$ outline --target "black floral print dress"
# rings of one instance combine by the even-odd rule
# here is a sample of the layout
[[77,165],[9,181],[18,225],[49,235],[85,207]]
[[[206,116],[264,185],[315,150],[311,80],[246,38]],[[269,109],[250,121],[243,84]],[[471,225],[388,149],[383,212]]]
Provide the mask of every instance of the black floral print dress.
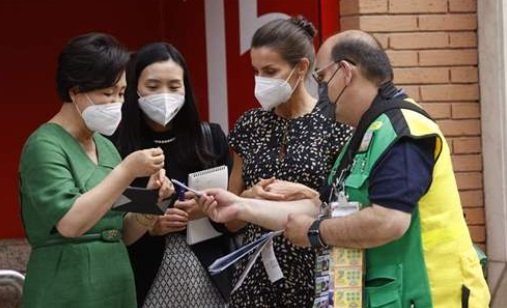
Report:
[[[252,186],[261,178],[275,177],[279,179],[304,184],[314,189],[319,190],[331,168],[338,153],[350,135],[350,127],[334,122],[333,105],[320,101],[311,112],[298,118],[286,119],[278,116],[273,112],[260,109],[253,109],[244,113],[236,123],[229,136],[229,145],[243,160],[242,176],[247,189]],[[277,236],[273,242],[275,254],[284,276],[284,278],[271,284],[260,257],[256,262],[240,288],[232,295],[230,307],[311,307],[314,299],[314,276],[315,252],[311,249],[295,247],[282,236]],[[245,242],[249,243],[269,231],[253,224],[248,224],[245,231]],[[247,261],[246,258],[236,266],[235,279],[242,273]]]

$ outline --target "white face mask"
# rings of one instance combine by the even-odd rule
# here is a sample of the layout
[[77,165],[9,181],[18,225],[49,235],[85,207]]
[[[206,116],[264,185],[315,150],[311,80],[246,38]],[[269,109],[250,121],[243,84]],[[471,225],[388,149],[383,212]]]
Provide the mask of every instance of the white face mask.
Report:
[[87,128],[94,132],[98,132],[106,136],[110,136],[114,133],[118,126],[121,121],[122,115],[121,106],[122,108],[122,102],[118,102],[102,104],[94,104],[89,97],[85,94],[88,99],[92,105],[85,108],[81,115]]
[[299,78],[293,89],[288,82],[293,73],[295,69],[295,67],[291,72],[286,80],[275,78],[255,76],[255,96],[261,105],[264,110],[270,110],[279,105],[288,101],[298,84],[300,80]]
[[150,119],[163,126],[166,126],[175,116],[180,110],[184,104],[185,98],[184,96],[178,93],[161,93],[159,94],[155,94],[142,97],[139,97],[138,101],[141,109]]

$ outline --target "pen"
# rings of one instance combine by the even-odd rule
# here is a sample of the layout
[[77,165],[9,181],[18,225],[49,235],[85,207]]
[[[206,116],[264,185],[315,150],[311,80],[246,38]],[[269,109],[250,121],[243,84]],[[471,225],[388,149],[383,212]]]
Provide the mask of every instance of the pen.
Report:
[[185,190],[182,188],[178,186],[176,187],[177,189],[177,197],[179,201],[184,201],[185,199]]
[[171,179],[171,183],[172,182],[177,185],[181,188],[183,188],[193,193],[198,197],[200,197],[204,194],[203,193],[197,190],[193,189],[189,187],[183,183],[175,179]]

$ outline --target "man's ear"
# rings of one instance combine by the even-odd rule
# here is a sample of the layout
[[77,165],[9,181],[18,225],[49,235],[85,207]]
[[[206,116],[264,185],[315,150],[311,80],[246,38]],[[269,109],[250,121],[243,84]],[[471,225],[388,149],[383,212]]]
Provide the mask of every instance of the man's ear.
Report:
[[339,64],[341,67],[342,72],[343,70],[345,84],[348,85],[349,85],[351,81],[353,76],[353,72],[355,71],[356,67],[350,63],[346,61],[340,61]]

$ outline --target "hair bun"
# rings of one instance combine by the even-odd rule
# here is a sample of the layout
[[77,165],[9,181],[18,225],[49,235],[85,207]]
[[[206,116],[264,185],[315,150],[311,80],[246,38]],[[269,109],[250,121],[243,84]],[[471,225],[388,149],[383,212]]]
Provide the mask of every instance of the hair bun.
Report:
[[313,24],[304,17],[302,15],[298,15],[290,18],[290,21],[297,26],[301,28],[310,39],[312,41],[315,36],[317,32],[317,31]]

